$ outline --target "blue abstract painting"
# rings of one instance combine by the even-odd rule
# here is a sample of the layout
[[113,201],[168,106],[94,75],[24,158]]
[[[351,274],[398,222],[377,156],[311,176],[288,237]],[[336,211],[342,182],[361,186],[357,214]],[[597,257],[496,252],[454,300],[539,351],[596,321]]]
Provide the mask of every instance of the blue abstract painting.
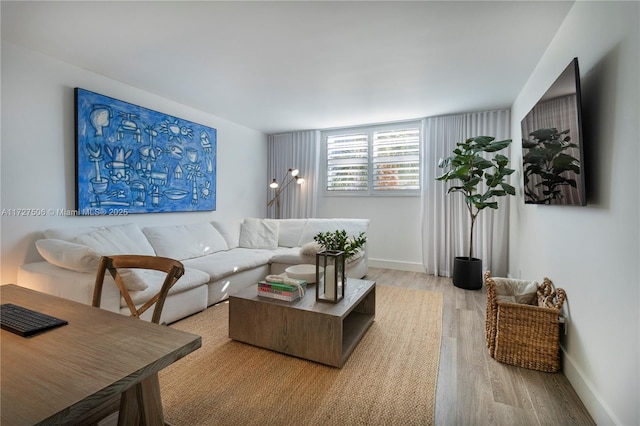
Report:
[[216,129],[208,127],[82,89],[75,88],[76,130],[76,206],[79,215],[122,215],[138,213],[209,211],[216,209],[216,159],[217,137]]

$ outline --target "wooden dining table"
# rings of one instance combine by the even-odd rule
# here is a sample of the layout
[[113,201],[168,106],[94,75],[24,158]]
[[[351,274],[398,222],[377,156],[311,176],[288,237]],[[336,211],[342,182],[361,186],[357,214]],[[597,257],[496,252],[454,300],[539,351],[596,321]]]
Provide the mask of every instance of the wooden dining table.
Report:
[[200,336],[104,310],[14,285],[0,285],[0,302],[14,304],[68,321],[68,324],[26,338],[5,330],[1,330],[0,349],[0,361],[1,425],[14,425],[55,424],[61,425],[82,423],[86,415],[119,395],[128,395],[136,384],[141,384],[143,389],[140,403],[135,402],[135,409],[120,413],[119,424],[136,424],[132,417],[143,413],[147,424],[164,424],[157,372],[202,346]]

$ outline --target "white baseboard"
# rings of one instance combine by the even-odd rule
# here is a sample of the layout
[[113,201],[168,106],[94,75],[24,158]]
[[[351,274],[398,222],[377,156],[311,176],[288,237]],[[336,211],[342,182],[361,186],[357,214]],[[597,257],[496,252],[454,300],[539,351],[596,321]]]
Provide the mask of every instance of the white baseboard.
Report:
[[425,272],[423,265],[421,263],[417,263],[394,261],[382,260],[378,259],[374,259],[368,258],[368,265],[371,267],[390,269],[397,270],[413,272]]
[[596,424],[601,425],[618,425],[622,424],[611,411],[607,405],[597,393],[589,380],[584,375],[580,368],[569,355],[565,351],[562,347],[563,363],[563,372],[585,406]]

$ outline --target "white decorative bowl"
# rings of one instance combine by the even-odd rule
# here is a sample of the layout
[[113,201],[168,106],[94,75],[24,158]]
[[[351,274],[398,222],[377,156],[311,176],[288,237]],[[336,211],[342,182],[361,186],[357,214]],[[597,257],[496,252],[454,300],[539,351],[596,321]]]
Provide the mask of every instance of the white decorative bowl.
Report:
[[315,283],[316,279],[315,274],[316,266],[311,264],[300,264],[291,266],[285,269],[286,276],[290,278],[305,280],[309,284]]

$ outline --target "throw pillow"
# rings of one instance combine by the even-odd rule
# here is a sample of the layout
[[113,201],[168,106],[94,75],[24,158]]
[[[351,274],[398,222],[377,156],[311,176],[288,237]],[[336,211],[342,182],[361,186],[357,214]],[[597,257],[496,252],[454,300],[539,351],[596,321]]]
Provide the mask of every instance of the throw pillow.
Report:
[[[302,246],[300,250],[300,255],[304,257],[315,257],[317,253],[323,250],[323,246],[316,242],[317,241],[312,241]],[[350,258],[345,260],[348,264],[356,261],[364,256],[364,252],[362,249],[358,249],[356,253]],[[315,258],[314,261],[315,264]]]
[[[54,239],[41,239],[36,242],[36,247],[41,256],[47,261],[53,265],[79,272],[92,273],[96,274],[101,256],[102,255],[92,248],[85,245]],[[142,291],[148,288],[147,281],[152,277],[154,273],[162,275],[160,279],[162,283],[166,274],[158,271],[123,269],[120,274],[127,288],[133,291]],[[156,275],[153,279],[159,279]]]
[[531,305],[535,304],[537,296],[538,282],[536,281],[531,281],[503,278],[492,278],[496,284],[496,296],[498,301],[502,301],[514,303]]
[[347,260],[348,263],[354,262],[357,260],[361,259],[364,255],[364,251],[362,249],[358,249],[352,257]]
[[45,238],[62,240],[72,242],[81,235],[88,234],[97,231],[103,231],[108,229],[125,234],[131,242],[135,244],[135,254],[155,255],[154,251],[138,225],[134,223],[126,223],[128,224],[91,227],[57,228],[48,229],[44,231]]
[[239,245],[245,248],[270,249],[276,249],[278,246],[278,238],[279,224],[275,221],[269,221],[264,219],[246,218],[241,229]]
[[[119,270],[120,275],[126,287],[130,291],[145,291],[150,285],[156,289],[159,290],[167,275],[167,274],[162,271],[142,269],[126,269],[124,268]],[[109,271],[105,274],[110,277]]]
[[35,244],[39,253],[45,260],[54,265],[67,269],[79,272],[96,272],[101,255],[93,249],[85,245],[78,244],[56,239],[40,239]]
[[224,222],[216,221],[211,222],[213,225],[223,237],[227,243],[228,249],[238,248],[242,224],[242,222],[237,220]]
[[102,255],[127,254],[149,254],[142,251],[139,245],[129,238],[125,232],[121,229],[116,227],[109,227],[78,236],[71,241],[78,244],[83,244],[92,248]]
[[300,238],[305,226],[307,219],[282,219],[278,221],[279,227],[278,246],[283,247],[298,247],[300,242]]
[[300,254],[303,256],[314,256],[320,251],[322,251],[323,247],[318,243],[316,241],[312,241],[303,245],[300,250]]

